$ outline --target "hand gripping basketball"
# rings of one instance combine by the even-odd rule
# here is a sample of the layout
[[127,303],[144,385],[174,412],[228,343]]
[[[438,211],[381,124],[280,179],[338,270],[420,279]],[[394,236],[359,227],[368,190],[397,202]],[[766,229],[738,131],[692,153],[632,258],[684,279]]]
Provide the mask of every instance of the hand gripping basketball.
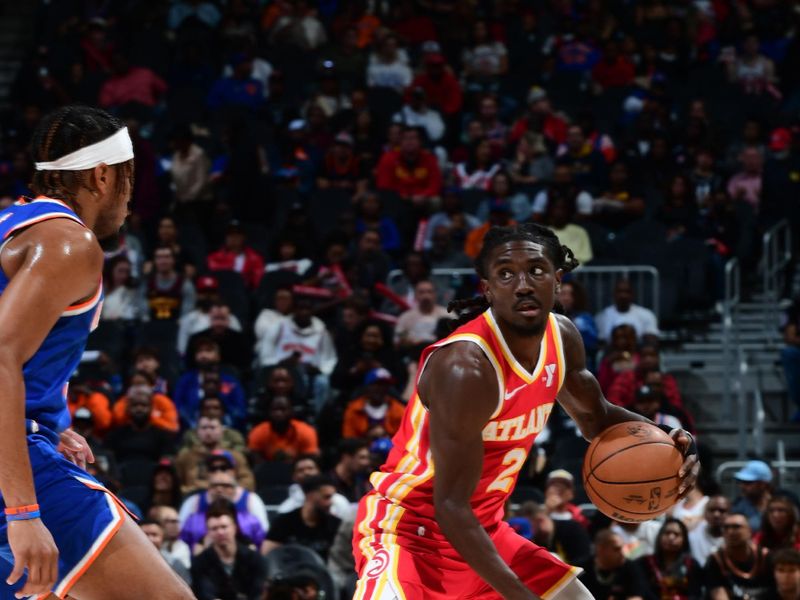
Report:
[[669,432],[670,437],[674,440],[676,446],[681,452],[684,458],[684,461],[680,468],[678,475],[680,479],[680,484],[678,492],[678,500],[683,499],[692,489],[696,483],[700,470],[701,466],[698,458],[696,444],[693,436],[685,430],[676,428]]

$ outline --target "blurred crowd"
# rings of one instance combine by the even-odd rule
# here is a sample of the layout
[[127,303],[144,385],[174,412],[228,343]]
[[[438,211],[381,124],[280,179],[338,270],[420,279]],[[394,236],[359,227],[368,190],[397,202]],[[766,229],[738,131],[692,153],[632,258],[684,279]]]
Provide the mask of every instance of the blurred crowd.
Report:
[[[12,106],[0,118],[0,207],[28,192],[33,166],[25,146],[42,114],[67,102],[100,105],[125,120],[135,144],[135,181],[129,221],[118,239],[107,241],[103,317],[68,391],[75,428],[89,438],[98,459],[93,472],[120,493],[163,554],[204,599],[333,597],[353,584],[350,538],[354,505],[368,488],[368,474],[383,462],[412,391],[417,358],[424,347],[449,332],[448,302],[475,294],[479,284],[471,268],[488,228],[533,220],[552,228],[583,265],[653,264],[661,276],[660,314],[626,278],[617,281],[609,305],[594,306],[578,277],[563,284],[558,307],[581,331],[589,363],[608,399],[670,426],[695,427],[675,379],[660,367],[659,337],[691,314],[710,320],[723,297],[725,263],[738,257],[747,291],[755,276],[762,232],[783,219],[800,226],[800,2],[771,0],[584,1],[308,0],[61,0],[38,5],[35,44],[12,86]],[[796,500],[772,489],[768,465],[739,472],[742,499],[732,507],[710,478],[668,520],[635,526],[605,523],[571,503],[585,501],[579,470],[586,444],[564,413],[556,410],[523,471],[508,512],[518,531],[586,569],[586,582],[598,598],[798,598],[800,587]],[[789,313],[784,361],[797,400],[797,308]],[[792,262],[782,296],[791,295]]]

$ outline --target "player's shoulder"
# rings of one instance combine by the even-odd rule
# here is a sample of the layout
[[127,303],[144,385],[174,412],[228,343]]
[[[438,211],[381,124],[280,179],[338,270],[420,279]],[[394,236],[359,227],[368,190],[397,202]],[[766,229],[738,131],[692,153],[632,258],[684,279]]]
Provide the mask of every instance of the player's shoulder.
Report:
[[432,388],[439,390],[447,390],[468,389],[479,393],[485,389],[496,384],[496,377],[493,366],[482,348],[473,342],[465,340],[454,340],[436,349],[427,360],[420,376],[418,387],[423,395]]
[[68,218],[51,218],[26,228],[14,235],[8,243],[9,247],[22,247],[34,245],[52,256],[63,256],[84,260],[93,258],[102,261],[103,257],[103,252],[93,232],[81,223]]

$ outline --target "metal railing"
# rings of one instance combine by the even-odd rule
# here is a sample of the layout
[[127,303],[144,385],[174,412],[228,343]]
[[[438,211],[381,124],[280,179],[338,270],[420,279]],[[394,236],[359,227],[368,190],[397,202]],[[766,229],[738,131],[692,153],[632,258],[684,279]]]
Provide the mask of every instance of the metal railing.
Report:
[[723,309],[722,320],[722,346],[724,377],[723,388],[723,402],[724,414],[730,416],[732,408],[732,398],[736,381],[734,374],[734,366],[737,356],[736,350],[738,346],[738,331],[734,326],[741,297],[741,273],[738,258],[731,258],[725,265],[725,293],[722,305]]
[[763,263],[763,290],[767,300],[778,301],[785,268],[791,260],[792,246],[792,234],[788,221],[781,220],[766,232],[762,237]]
[[572,276],[582,284],[586,290],[591,309],[596,313],[612,303],[614,288],[618,280],[624,278],[629,280],[634,290],[634,302],[651,310],[660,318],[660,279],[658,270],[654,267],[649,265],[607,266],[593,266],[581,266],[573,272]]
[[[783,489],[797,490],[800,479],[800,460],[786,460],[783,443],[779,441],[777,459],[770,461],[765,461],[771,466],[775,476],[772,486]],[[746,460],[725,461],[715,469],[715,479],[722,485],[725,492],[730,498],[738,495],[734,488],[735,484],[733,473],[746,465]]]

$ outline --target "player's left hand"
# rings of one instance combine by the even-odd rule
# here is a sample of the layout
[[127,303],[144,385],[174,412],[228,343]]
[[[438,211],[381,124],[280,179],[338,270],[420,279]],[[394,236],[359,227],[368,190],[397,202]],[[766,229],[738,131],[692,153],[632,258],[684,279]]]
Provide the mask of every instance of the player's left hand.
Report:
[[85,438],[71,429],[66,429],[60,433],[60,441],[58,451],[64,455],[71,462],[80,468],[85,469],[87,463],[95,463],[95,458],[91,449]]
[[701,467],[697,454],[693,436],[682,429],[673,429],[670,434],[674,441],[676,446],[684,457],[684,461],[679,471],[679,475],[681,482],[678,491],[678,500],[683,499],[689,493],[696,483]]

